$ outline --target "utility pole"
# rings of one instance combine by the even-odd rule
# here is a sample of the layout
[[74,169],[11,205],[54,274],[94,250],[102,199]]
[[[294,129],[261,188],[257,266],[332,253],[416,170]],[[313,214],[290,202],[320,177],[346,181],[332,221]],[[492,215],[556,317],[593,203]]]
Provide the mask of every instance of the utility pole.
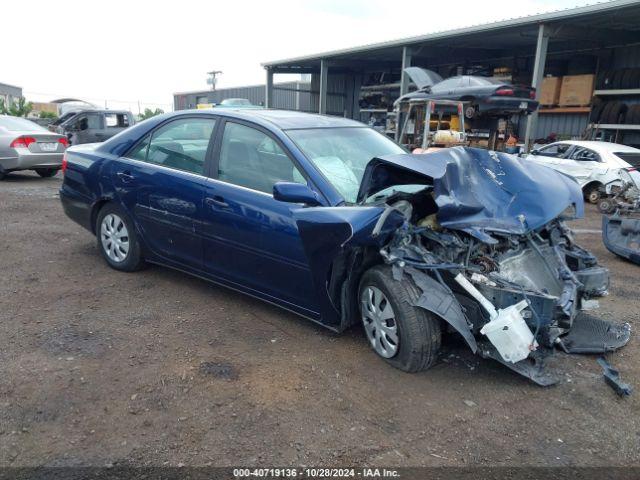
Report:
[[211,85],[211,91],[215,91],[216,84],[217,80],[217,75],[221,74],[224,72],[213,70],[215,71],[207,72],[207,74],[211,76],[207,80],[207,84]]

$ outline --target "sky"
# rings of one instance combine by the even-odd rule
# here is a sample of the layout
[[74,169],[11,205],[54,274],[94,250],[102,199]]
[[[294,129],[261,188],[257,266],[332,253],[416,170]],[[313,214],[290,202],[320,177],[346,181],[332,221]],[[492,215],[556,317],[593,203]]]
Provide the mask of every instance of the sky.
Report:
[[[423,34],[593,3],[579,0],[521,0],[514,2],[499,0],[460,0],[448,2],[429,0],[186,0],[174,1],[113,0],[99,1],[4,0],[3,11],[29,12],[27,21],[2,21],[0,28],[0,47],[3,51],[0,67],[0,82],[21,86],[28,100],[47,101],[62,97],[75,97],[112,108],[129,108],[136,114],[139,106],[171,110],[173,92],[208,89],[206,71],[221,70],[217,88],[262,84],[265,80],[264,62]],[[275,80],[286,81],[287,77],[277,76]]]

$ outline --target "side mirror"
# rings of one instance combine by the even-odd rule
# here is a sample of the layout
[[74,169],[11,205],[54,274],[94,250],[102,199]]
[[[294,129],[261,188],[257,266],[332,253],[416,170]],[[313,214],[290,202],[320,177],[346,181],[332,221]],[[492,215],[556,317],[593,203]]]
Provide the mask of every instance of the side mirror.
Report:
[[286,182],[277,182],[273,187],[273,195],[275,200],[292,203],[302,203],[309,206],[316,206],[321,205],[317,194],[305,184]]

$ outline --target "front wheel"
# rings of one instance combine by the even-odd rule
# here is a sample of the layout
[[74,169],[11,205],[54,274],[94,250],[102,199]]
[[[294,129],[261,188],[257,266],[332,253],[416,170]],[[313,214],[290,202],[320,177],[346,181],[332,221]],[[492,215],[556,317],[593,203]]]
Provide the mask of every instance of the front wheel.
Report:
[[475,105],[469,105],[464,109],[464,114],[467,119],[471,119],[475,118],[478,114],[478,111]]
[[108,203],[99,212],[96,224],[97,243],[103,257],[112,268],[123,271],[131,272],[143,268],[145,264],[140,245],[133,223],[123,209],[115,204]]
[[414,305],[421,293],[410,277],[406,275],[399,281],[393,278],[390,266],[377,266],[365,272],[360,283],[359,294],[360,312],[365,332],[372,349],[388,363],[398,369],[408,372],[424,371],[435,363],[440,348],[441,338],[440,320],[429,312]]
[[43,178],[47,178],[55,176],[57,174],[58,170],[57,168],[39,168],[35,170],[38,175]]
[[588,188],[585,193],[585,197],[588,202],[592,204],[597,204],[601,197],[601,194],[599,189],[598,186],[593,186]]

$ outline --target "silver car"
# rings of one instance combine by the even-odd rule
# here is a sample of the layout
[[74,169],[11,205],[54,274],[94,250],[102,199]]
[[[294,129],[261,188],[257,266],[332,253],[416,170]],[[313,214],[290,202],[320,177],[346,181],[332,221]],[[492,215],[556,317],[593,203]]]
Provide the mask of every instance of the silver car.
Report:
[[49,131],[33,122],[23,118],[0,115],[0,180],[4,178],[8,172],[23,170],[34,170],[42,177],[53,177],[62,166],[63,155],[69,144],[67,137]]

